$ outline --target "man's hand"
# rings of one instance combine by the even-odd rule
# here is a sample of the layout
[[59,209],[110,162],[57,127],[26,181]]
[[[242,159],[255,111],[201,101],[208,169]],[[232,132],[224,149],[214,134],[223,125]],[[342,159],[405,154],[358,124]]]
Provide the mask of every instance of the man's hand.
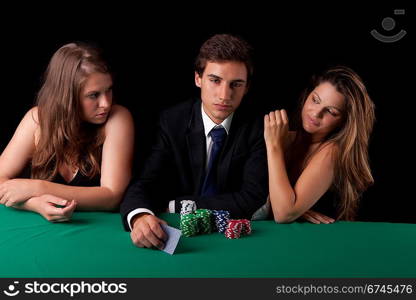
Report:
[[163,230],[160,225],[161,223],[168,224],[163,220],[158,218],[150,214],[145,213],[141,213],[134,217],[131,222],[132,224],[131,238],[133,243],[138,247],[143,247],[150,248],[155,247],[159,249],[163,249],[165,245],[164,242],[166,241],[167,237],[166,233]]

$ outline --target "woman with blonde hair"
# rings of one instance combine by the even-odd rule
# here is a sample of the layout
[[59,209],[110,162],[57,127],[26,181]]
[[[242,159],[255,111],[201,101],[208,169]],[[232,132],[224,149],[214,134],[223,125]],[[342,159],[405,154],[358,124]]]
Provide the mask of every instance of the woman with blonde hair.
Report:
[[[0,204],[13,207],[37,212],[50,221],[55,222],[68,221],[75,208],[82,210],[101,210],[108,211],[116,209],[130,180],[134,138],[134,126],[130,112],[122,106],[113,104],[112,93],[112,78],[107,65],[97,49],[89,45],[78,43],[71,43],[63,46],[56,51],[51,59],[45,74],[44,82],[37,96],[37,105],[28,111],[20,123],[14,135],[0,157]],[[31,170],[31,179],[16,178],[29,163]]]
[[360,197],[365,190],[373,183],[368,157],[368,145],[375,118],[374,106],[360,77],[350,68],[339,66],[327,70],[319,76],[313,78],[311,87],[306,90],[301,100],[295,131],[288,131],[288,118],[285,110],[276,110],[264,116],[264,134],[267,150],[269,177],[269,200],[255,215],[254,219],[263,217],[271,212],[275,221],[281,223],[291,222],[301,217],[313,223],[331,223],[335,220],[355,220]]

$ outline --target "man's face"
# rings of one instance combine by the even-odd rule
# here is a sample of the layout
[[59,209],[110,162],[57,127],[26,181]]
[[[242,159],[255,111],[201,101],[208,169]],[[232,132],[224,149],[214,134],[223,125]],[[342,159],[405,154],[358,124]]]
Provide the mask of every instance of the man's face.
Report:
[[244,63],[235,61],[225,61],[223,62],[207,62],[205,69],[201,77],[195,72],[195,82],[197,86],[201,88],[201,97],[204,111],[214,123],[219,124],[223,122],[227,117],[239,107],[240,103],[248,88],[247,83],[247,69]]

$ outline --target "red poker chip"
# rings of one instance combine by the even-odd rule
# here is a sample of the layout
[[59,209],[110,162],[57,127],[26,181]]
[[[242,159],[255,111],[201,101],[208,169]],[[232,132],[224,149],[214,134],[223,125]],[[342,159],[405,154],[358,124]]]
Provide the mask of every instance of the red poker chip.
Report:
[[251,223],[250,221],[246,219],[242,219],[241,221],[243,225],[243,233],[246,234],[251,234]]
[[241,237],[241,235],[251,234],[252,230],[251,229],[251,225],[250,220],[244,219],[230,219],[227,224],[226,229],[224,233],[226,237],[232,239]]

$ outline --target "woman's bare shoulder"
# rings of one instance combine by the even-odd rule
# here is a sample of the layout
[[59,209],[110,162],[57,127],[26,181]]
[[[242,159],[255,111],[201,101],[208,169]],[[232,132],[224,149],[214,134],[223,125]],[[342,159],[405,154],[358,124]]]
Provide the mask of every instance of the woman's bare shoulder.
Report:
[[33,131],[35,145],[37,145],[40,137],[40,130],[39,121],[38,108],[39,107],[35,106],[28,111],[25,117],[26,121]]
[[38,131],[39,126],[38,109],[37,107],[34,107],[29,110],[26,113],[22,119],[19,126],[19,130],[23,130],[29,132],[36,133],[34,132]]
[[339,151],[339,145],[337,143],[330,141],[326,141],[328,142],[324,142],[320,148],[321,148],[320,151],[323,151],[328,153],[332,153],[336,151]]
[[132,116],[129,110],[123,106],[117,104],[112,107],[110,115],[105,125],[105,130],[106,132],[111,131],[113,127],[116,130],[124,129],[132,127],[134,125]]
[[328,159],[331,161],[333,161],[335,157],[335,155],[339,152],[339,148],[338,144],[334,143],[335,142],[327,141],[329,142],[325,142],[321,145],[319,147],[313,156],[313,157],[317,157],[318,160],[323,159]]
[[129,116],[131,117],[131,114],[129,110],[125,107],[118,104],[116,104],[112,106],[110,115],[108,121],[115,118],[121,118]]
[[39,123],[38,111],[38,107],[37,106],[33,106],[29,111],[28,110],[23,120],[26,120],[24,121],[29,122],[38,125]]

